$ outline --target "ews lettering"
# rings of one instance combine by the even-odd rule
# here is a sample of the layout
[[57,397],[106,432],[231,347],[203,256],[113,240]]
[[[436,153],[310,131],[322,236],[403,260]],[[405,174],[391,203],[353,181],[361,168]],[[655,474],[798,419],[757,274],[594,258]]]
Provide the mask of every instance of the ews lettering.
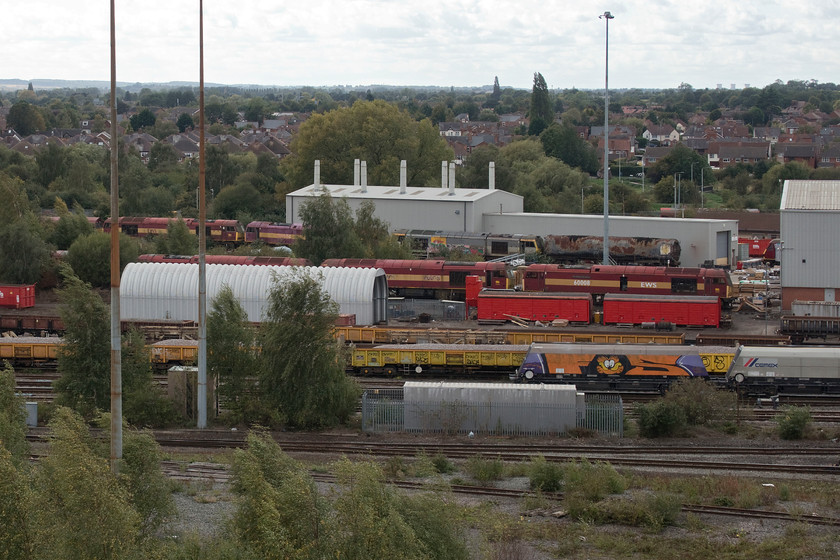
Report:
[[655,282],[641,282],[641,288],[657,288],[657,283]]

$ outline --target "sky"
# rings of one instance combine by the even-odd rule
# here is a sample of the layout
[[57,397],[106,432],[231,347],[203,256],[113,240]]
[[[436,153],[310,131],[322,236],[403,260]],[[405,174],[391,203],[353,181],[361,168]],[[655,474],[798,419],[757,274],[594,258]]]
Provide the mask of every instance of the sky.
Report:
[[[371,85],[476,87],[491,84],[497,76],[502,87],[531,89],[535,72],[541,72],[550,88],[604,89],[606,21],[598,16],[609,10],[609,88],[674,88],[685,82],[696,88],[763,87],[779,79],[840,83],[839,0],[695,0],[623,1],[523,0],[249,0],[204,0],[204,67],[206,83],[293,86]],[[4,4],[5,54],[0,68],[0,79],[110,80],[110,2],[103,0],[30,0]],[[152,83],[199,80],[199,0],[116,0],[117,81]]]

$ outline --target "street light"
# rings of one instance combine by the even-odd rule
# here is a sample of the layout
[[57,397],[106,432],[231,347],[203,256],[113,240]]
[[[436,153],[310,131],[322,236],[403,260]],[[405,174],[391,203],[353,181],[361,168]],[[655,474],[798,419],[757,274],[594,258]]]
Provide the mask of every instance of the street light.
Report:
[[677,175],[677,208],[681,208],[682,204],[681,203],[681,177],[684,172],[679,172],[675,175]]
[[598,17],[605,20],[605,94],[604,117],[604,168],[603,172],[604,190],[604,221],[603,256],[603,265],[609,265],[609,169],[608,156],[609,152],[608,141],[609,135],[608,128],[609,100],[608,77],[608,48],[609,42],[608,38],[609,22],[614,17],[608,10]]

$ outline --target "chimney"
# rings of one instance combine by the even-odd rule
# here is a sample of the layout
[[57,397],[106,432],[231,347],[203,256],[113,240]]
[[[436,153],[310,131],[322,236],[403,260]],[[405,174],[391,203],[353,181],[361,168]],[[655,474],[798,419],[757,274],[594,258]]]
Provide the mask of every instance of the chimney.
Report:
[[315,159],[314,164],[314,185],[316,189],[318,189],[320,185],[320,160]]
[[353,186],[359,186],[360,184],[360,161],[357,157],[357,159],[354,159],[354,179]]
[[366,161],[362,160],[360,163],[361,193],[367,193],[367,168]]
[[400,165],[400,194],[406,194],[407,180],[407,165],[406,160],[401,160]]
[[449,191],[449,195],[454,195],[455,183],[455,162],[449,162],[449,177],[448,181]]
[[490,161],[489,164],[489,190],[495,190],[495,162]]
[[441,188],[446,189],[447,187],[447,163],[446,161],[442,161],[441,166]]

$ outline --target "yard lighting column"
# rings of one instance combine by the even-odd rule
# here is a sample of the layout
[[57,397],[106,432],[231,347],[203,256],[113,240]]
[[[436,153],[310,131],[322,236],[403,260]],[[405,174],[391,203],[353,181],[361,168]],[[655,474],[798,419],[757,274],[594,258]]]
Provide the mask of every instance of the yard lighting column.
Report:
[[604,168],[603,172],[604,190],[604,225],[603,248],[603,265],[609,265],[609,164],[608,160],[609,148],[608,143],[609,133],[608,128],[609,100],[608,77],[608,48],[609,42],[608,37],[609,21],[615,18],[608,10],[598,17],[605,20],[606,27],[605,32],[605,94],[604,117]]

